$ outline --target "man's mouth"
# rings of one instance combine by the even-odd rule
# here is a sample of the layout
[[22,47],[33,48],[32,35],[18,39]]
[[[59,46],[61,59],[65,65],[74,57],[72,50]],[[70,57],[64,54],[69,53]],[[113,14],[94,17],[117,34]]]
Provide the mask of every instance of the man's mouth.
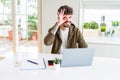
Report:
[[64,27],[69,27],[71,23],[71,21],[68,21],[64,22]]
[[65,21],[67,22],[63,22],[66,23],[71,23],[71,21]]

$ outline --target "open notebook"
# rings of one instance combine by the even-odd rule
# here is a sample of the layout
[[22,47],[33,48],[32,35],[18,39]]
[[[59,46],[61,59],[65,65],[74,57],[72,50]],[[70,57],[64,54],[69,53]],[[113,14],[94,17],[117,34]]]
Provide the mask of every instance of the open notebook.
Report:
[[21,70],[32,70],[45,69],[46,68],[44,58],[42,57],[40,57],[36,59],[28,59],[23,61],[21,65]]

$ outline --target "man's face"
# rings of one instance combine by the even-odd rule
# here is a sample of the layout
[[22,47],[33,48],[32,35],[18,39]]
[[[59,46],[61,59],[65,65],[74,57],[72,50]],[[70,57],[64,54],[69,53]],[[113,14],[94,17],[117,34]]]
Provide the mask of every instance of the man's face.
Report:
[[69,27],[71,24],[72,19],[72,15],[63,15],[63,20],[65,20],[65,22],[63,24],[64,27]]

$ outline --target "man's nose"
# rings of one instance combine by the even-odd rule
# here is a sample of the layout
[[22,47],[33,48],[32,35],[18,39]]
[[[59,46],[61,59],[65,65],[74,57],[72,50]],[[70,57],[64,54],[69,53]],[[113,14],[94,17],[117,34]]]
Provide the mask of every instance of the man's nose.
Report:
[[66,18],[66,21],[69,21],[69,18]]

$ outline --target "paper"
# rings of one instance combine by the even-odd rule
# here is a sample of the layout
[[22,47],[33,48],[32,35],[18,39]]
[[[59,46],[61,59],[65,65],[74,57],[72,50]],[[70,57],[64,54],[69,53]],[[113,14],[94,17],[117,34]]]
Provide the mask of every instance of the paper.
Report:
[[24,60],[21,65],[21,70],[32,70],[45,69],[46,68],[44,60],[42,57],[37,58],[39,59],[28,59],[35,62],[39,64],[38,65],[27,61],[28,60]]

